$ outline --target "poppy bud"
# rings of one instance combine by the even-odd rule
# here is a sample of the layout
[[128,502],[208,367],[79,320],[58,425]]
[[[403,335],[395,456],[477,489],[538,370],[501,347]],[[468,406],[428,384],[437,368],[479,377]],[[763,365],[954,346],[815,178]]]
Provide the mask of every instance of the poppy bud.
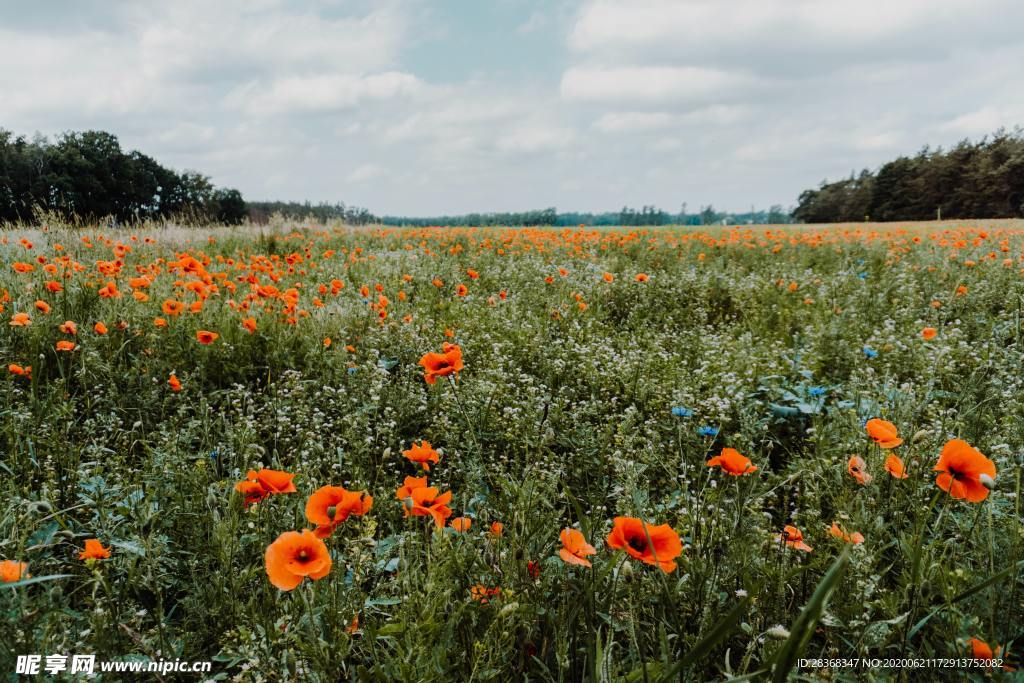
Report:
[[53,511],[52,505],[48,502],[43,500],[32,502],[32,507],[36,513],[48,514]]
[[995,482],[994,478],[987,474],[983,473],[979,475],[979,479],[980,483],[990,490],[995,490]]
[[922,441],[927,438],[930,434],[929,430],[922,429],[917,432],[912,436],[911,441],[914,444],[920,443]]
[[517,611],[519,606],[518,602],[511,602],[504,605],[500,611],[499,610],[498,616],[501,617],[509,616],[513,614]]
[[790,632],[786,628],[779,624],[778,624],[768,629],[766,633],[771,637],[780,640],[784,640],[790,637]]
[[633,568],[631,563],[627,560],[624,560],[620,571],[624,579],[628,579],[632,577],[633,573]]

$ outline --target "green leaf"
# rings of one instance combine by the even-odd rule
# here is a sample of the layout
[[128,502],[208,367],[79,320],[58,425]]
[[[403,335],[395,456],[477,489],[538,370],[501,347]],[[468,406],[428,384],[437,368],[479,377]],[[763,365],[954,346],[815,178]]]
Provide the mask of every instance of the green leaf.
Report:
[[773,682],[784,683],[809,642],[822,615],[829,598],[841,579],[849,563],[849,549],[844,549],[817,586],[808,603],[790,629],[790,634],[774,658]]
[[55,575],[49,575],[30,578],[8,583],[0,582],[0,589],[15,588],[28,585],[72,577],[72,574],[59,574]]
[[709,653],[736,630],[737,626],[746,610],[750,598],[745,598],[740,601],[691,648],[684,657],[665,670],[660,679],[666,681],[676,678],[681,671],[694,664]]

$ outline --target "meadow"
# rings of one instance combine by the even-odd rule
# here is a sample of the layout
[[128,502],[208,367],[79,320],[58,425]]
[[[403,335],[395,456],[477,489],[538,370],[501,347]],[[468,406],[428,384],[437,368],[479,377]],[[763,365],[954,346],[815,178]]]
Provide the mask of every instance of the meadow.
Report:
[[266,226],[74,230],[59,227],[6,230],[0,246],[0,580],[0,672],[10,676],[18,654],[96,653],[99,659],[212,660],[214,679],[248,681],[628,681],[762,679],[1016,680],[1024,646],[1024,530],[1020,500],[1024,447],[1024,221],[618,229],[399,228],[277,223]]

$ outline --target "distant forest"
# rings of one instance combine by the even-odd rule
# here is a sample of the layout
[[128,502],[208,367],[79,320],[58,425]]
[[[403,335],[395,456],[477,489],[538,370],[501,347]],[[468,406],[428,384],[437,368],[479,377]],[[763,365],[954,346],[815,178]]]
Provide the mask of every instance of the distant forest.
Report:
[[687,212],[687,205],[683,204],[678,212],[667,212],[653,206],[645,206],[638,210],[624,206],[620,211],[599,213],[581,212],[559,212],[554,208],[522,212],[478,213],[430,217],[383,216],[380,221],[388,225],[411,226],[465,226],[488,225],[557,226],[623,226],[698,225],[764,223],[790,223],[792,217],[779,204],[767,210],[754,210],[744,213],[727,213],[719,212],[709,205],[694,213]]
[[0,223],[30,223],[54,214],[70,222],[89,223],[108,221],[136,223],[154,218],[237,224],[248,220],[264,224],[275,215],[301,220],[342,220],[351,224],[381,223],[402,226],[453,226],[498,225],[546,226],[609,225],[635,226],[773,223],[811,223],[1017,217],[1024,217],[1024,130],[1001,130],[976,142],[964,140],[948,150],[924,148],[914,156],[896,158],[874,171],[867,170],[801,193],[796,207],[788,211],[779,205],[747,212],[721,212],[708,205],[689,212],[685,203],[674,213],[651,205],[599,213],[558,211],[555,207],[521,212],[475,213],[428,217],[378,216],[362,208],[333,203],[246,201],[237,189],[215,187],[207,176],[193,171],[176,172],[140,152],[123,150],[116,136],[102,131],[68,132],[51,141],[41,136],[28,139],[0,128]]
[[43,214],[55,214],[68,221],[85,223],[106,220],[131,223],[152,219],[188,216],[193,219],[237,224],[247,217],[246,205],[239,190],[214,187],[207,176],[191,171],[179,173],[164,167],[150,157],[137,151],[125,152],[114,135],[102,131],[66,132],[52,142],[40,135],[30,140],[0,128],[0,222],[33,222]]
[[974,143],[965,139],[949,150],[924,148],[913,157],[902,156],[883,165],[875,172],[864,170],[843,180],[822,183],[819,188],[802,192],[793,213],[795,220],[808,223],[870,221],[899,221],[965,218],[1004,218],[1024,216],[1024,133],[1018,128],[1010,132],[1001,130]]

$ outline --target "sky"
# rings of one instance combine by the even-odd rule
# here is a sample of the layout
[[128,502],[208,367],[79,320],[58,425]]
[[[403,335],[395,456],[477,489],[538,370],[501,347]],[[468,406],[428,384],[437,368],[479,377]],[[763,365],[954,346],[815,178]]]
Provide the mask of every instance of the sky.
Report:
[[0,0],[0,128],[28,135],[103,129],[169,167],[204,172],[218,185],[239,188],[248,199],[340,201],[383,215],[419,216],[556,207],[562,210],[602,211],[653,204],[670,211],[712,204],[721,211],[794,204],[801,191],[903,155],[1024,124],[1024,40],[1024,3],[1017,0],[216,0],[149,1],[58,0],[36,3]]

